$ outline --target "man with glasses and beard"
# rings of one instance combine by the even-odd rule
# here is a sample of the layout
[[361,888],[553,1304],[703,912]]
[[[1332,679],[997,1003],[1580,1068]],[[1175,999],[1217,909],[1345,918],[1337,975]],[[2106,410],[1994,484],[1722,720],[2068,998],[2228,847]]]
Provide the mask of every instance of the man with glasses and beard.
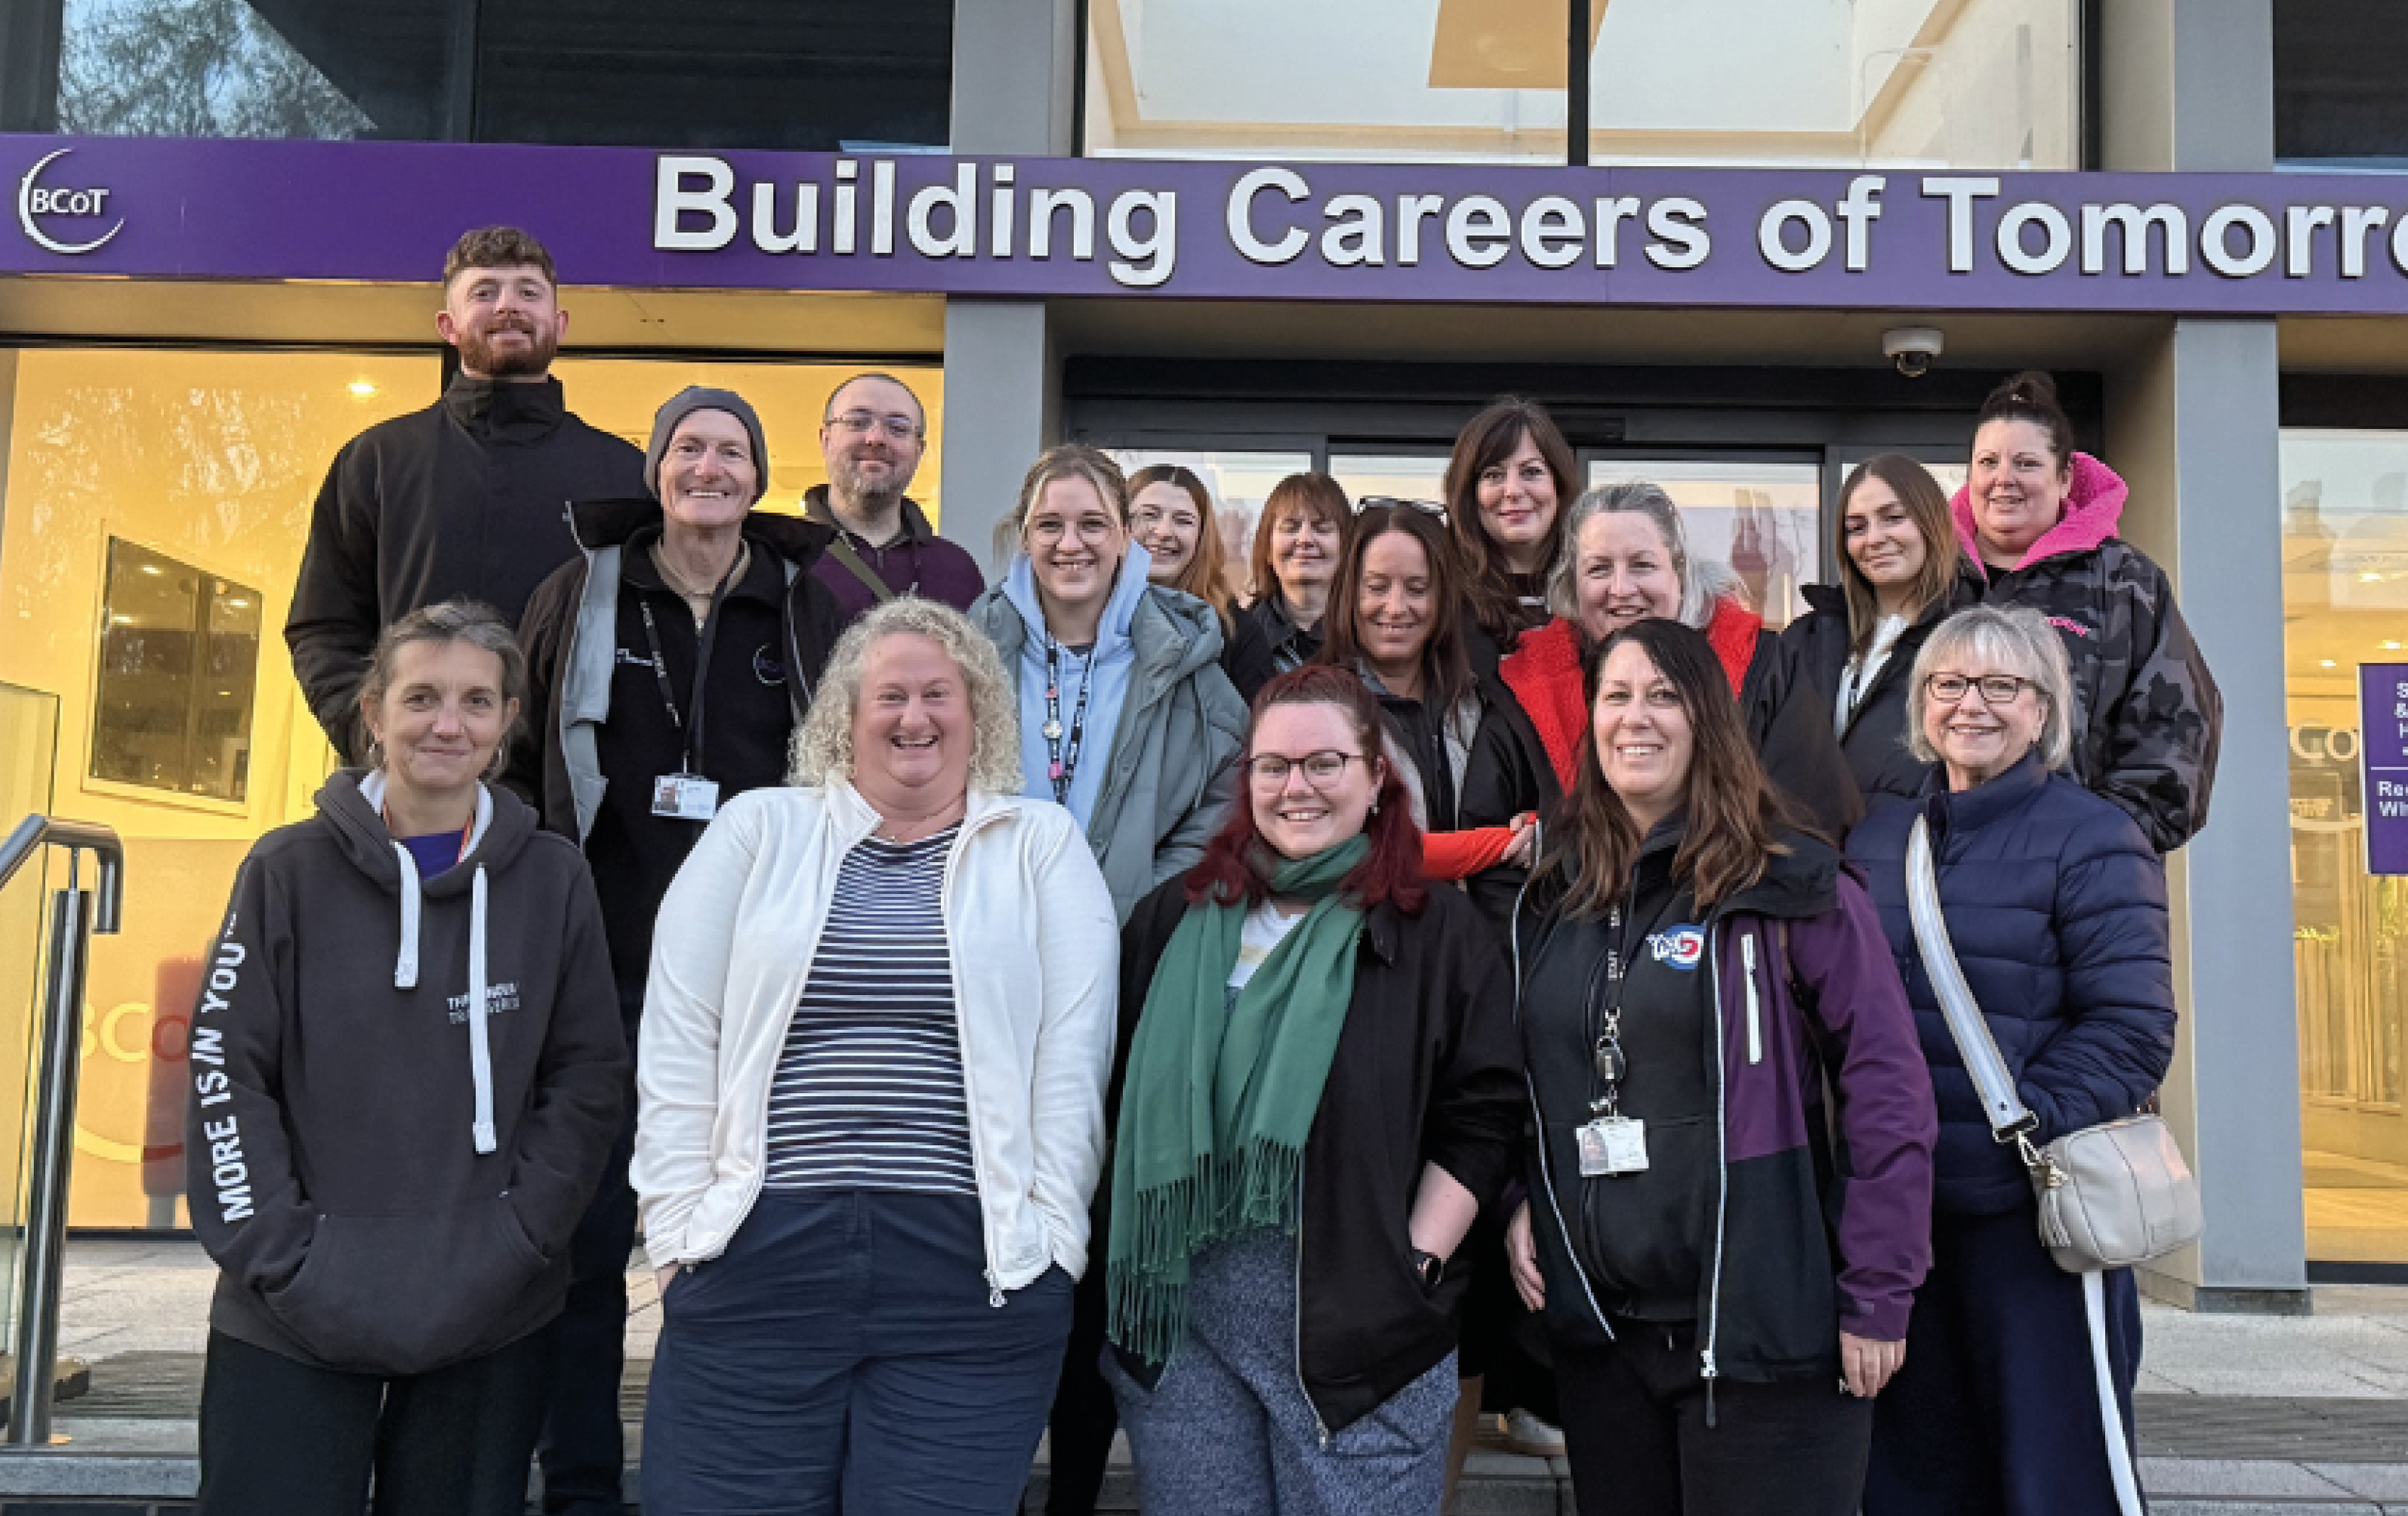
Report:
[[515,625],[536,587],[578,551],[566,513],[568,501],[642,494],[644,454],[630,443],[589,426],[566,410],[561,384],[549,373],[568,317],[559,307],[553,261],[537,238],[516,228],[488,227],[464,234],[446,257],[437,332],[459,351],[459,371],[435,406],[371,426],[339,451],[319,494],[284,632],[298,680],[315,716],[346,763],[366,758],[357,695],[380,628],[423,606],[462,596],[486,603]]
[[925,449],[925,413],[915,394],[898,379],[881,373],[862,373],[845,380],[829,397],[820,436],[829,483],[806,492],[806,518],[835,528],[838,536],[812,570],[836,596],[848,622],[896,595],[914,594],[966,611],[985,588],[973,557],[958,545],[937,536],[921,507],[905,494]]

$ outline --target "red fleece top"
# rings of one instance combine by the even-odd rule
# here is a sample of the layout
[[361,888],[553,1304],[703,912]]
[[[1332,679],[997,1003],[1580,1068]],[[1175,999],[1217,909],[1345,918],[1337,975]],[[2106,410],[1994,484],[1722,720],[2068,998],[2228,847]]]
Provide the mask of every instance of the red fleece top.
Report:
[[[1499,661],[1499,675],[1527,714],[1561,787],[1569,794],[1576,776],[1579,757],[1590,725],[1584,690],[1580,637],[1571,621],[1557,618],[1523,635],[1515,651]],[[1763,628],[1761,617],[1735,598],[1717,599],[1705,633],[1737,699]]]

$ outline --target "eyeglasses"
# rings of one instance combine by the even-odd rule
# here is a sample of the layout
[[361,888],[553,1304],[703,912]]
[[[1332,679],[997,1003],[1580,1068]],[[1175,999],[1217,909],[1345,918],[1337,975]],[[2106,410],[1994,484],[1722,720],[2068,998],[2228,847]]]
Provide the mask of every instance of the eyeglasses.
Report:
[[866,436],[874,429],[882,430],[887,437],[897,440],[910,439],[920,434],[920,423],[913,418],[898,414],[878,416],[867,411],[854,410],[825,419],[824,424],[853,436]]
[[1029,543],[1049,547],[1059,544],[1067,535],[1074,535],[1083,543],[1099,543],[1109,541],[1113,535],[1114,523],[1102,516],[1085,517],[1068,522],[1056,515],[1029,520],[1023,530]]
[[1952,705],[1960,702],[1969,688],[1976,690],[1985,706],[1996,707],[2012,704],[2026,687],[2038,688],[2035,681],[2015,676],[1991,675],[1971,678],[1958,674],[1944,673],[1928,676],[1925,685],[1927,696],[1942,704]]
[[1325,749],[1297,758],[1273,753],[1258,753],[1247,759],[1245,766],[1254,783],[1264,788],[1280,788],[1284,786],[1292,770],[1301,768],[1309,786],[1321,792],[1339,782],[1349,762],[1369,762],[1365,755]]
[[1441,525],[1448,522],[1448,511],[1444,506],[1437,502],[1412,498],[1380,495],[1367,495],[1359,498],[1355,503],[1355,512],[1358,516],[1364,512],[1377,508],[1397,508],[1411,509],[1435,517]]

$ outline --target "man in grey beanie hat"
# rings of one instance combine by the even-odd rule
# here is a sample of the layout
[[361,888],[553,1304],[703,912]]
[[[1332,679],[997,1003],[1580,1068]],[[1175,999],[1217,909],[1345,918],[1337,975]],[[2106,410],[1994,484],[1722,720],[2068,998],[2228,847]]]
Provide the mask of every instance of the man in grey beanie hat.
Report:
[[[650,497],[572,503],[569,524],[581,553],[537,590],[519,629],[530,669],[525,727],[511,751],[510,783],[536,802],[545,825],[582,845],[602,906],[627,1041],[635,1046],[657,908],[669,881],[717,808],[740,792],[781,782],[791,734],[803,718],[844,619],[838,602],[812,571],[834,531],[796,517],[753,510],[768,485],[767,437],[753,407],[730,391],[691,386],[658,409],[643,462]],[[571,1246],[572,1287],[552,1334],[552,1394],[541,1449],[547,1512],[621,1516],[622,1441],[619,1401],[626,1302],[624,1276],[638,1215],[626,1177],[633,1118]]]

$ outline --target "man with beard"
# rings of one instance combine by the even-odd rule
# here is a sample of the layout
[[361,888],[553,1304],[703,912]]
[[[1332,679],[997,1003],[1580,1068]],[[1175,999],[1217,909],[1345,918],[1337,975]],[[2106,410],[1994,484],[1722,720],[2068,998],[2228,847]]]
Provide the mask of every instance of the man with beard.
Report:
[[437,331],[459,351],[459,372],[435,406],[371,426],[340,450],[318,495],[285,629],[298,683],[330,741],[349,764],[366,760],[356,696],[381,627],[423,606],[463,595],[490,605],[514,625],[538,584],[578,551],[566,511],[571,499],[633,497],[643,491],[643,453],[570,415],[550,368],[566,326],[551,256],[535,237],[516,228],[489,227],[464,234],[446,258]]
[[836,596],[849,622],[885,599],[910,593],[966,610],[984,590],[982,577],[968,551],[936,536],[924,511],[906,493],[925,448],[925,412],[910,388],[886,373],[863,373],[845,380],[829,397],[820,436],[829,483],[806,492],[806,518],[834,527],[838,535],[812,570]]

